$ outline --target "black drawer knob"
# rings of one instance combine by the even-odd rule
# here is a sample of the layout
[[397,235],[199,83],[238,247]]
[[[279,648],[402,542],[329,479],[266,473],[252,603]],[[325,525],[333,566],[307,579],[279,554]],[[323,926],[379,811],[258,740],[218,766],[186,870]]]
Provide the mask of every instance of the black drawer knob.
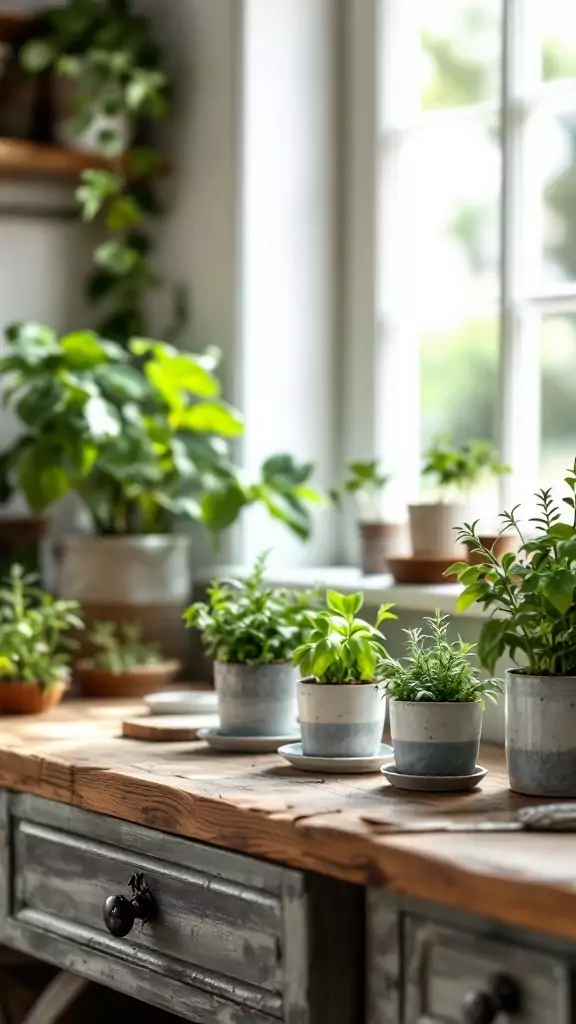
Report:
[[108,930],[113,936],[121,938],[129,934],[133,927],[136,919],[146,923],[155,915],[156,905],[150,889],[145,880],[143,873],[139,872],[131,876],[128,884],[133,894],[130,898],[123,895],[115,895],[107,898],[103,907],[103,913],[104,921]]
[[512,978],[502,973],[494,977],[487,989],[468,993],[464,998],[463,1007],[463,1018],[464,1024],[492,1024],[501,1012],[510,1015],[519,1014],[521,1007],[521,992],[518,983]]

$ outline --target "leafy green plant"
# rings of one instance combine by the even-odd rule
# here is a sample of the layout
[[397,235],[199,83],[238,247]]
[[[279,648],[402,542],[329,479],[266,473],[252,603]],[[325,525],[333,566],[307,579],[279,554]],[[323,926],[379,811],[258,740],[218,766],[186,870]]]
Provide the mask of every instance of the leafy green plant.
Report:
[[407,656],[402,660],[386,659],[381,662],[379,670],[386,683],[387,695],[398,701],[449,702],[467,702],[476,701],[484,705],[486,696],[494,702],[501,691],[501,684],[496,680],[481,680],[473,663],[475,645],[463,642],[461,638],[454,642],[448,640],[449,618],[436,610],[434,616],[424,618],[430,632],[426,632],[421,628],[403,630],[407,637],[406,646]]
[[8,580],[0,586],[0,678],[37,684],[42,687],[52,685],[62,680],[70,659],[70,651],[74,644],[64,635],[73,629],[82,629],[83,623],[77,612],[79,606],[76,601],[59,600],[37,588],[37,577],[25,574],[21,566],[14,563]]
[[161,664],[163,660],[157,645],[145,643],[142,638],[142,630],[135,624],[120,624],[108,621],[95,623],[88,637],[89,642],[95,650],[90,659],[94,668],[117,674],[121,674],[143,666]]
[[423,476],[434,478],[441,493],[453,489],[459,491],[471,491],[485,475],[503,475],[510,471],[509,467],[499,462],[494,448],[488,441],[480,439],[471,440],[457,447],[452,446],[449,437],[444,436],[437,439],[428,449],[425,454],[425,462],[422,472]]
[[365,461],[353,461],[348,463],[346,468],[347,474],[341,486],[330,491],[330,495],[335,504],[339,505],[343,494],[354,496],[364,496],[370,499],[377,497],[386,487],[390,480],[390,474],[381,472],[378,459]]
[[[560,511],[548,489],[537,493],[538,514],[528,521],[534,524],[535,536],[528,540],[517,515],[519,506],[501,514],[504,530],[516,530],[520,543],[518,554],[506,553],[499,562],[491,550],[482,545],[477,533],[477,523],[465,524],[459,533],[459,541],[482,556],[483,562],[472,566],[459,561],[446,570],[446,575],[455,575],[466,586],[458,601],[457,610],[463,611],[475,603],[500,615],[489,619],[483,625],[478,646],[479,659],[489,671],[493,671],[496,662],[506,652],[530,675],[559,675],[576,674],[576,512],[571,523],[562,522]],[[576,510],[576,460],[566,479],[568,494],[562,499],[571,509]]]
[[384,646],[385,638],[378,628],[383,621],[397,618],[390,610],[393,605],[385,604],[380,607],[375,626],[356,616],[363,604],[363,594],[355,593],[347,596],[329,589],[326,594],[326,609],[310,614],[312,629],[309,639],[294,651],[293,664],[299,667],[304,677],[313,677],[320,684],[370,683],[374,681],[376,667],[387,654]]
[[134,339],[129,346],[136,364],[123,347],[87,330],[59,337],[48,327],[36,324],[15,324],[6,331],[8,354],[0,362],[0,383],[4,377],[4,399],[23,424],[23,434],[0,454],[0,484],[4,493],[18,485],[34,512],[41,512],[73,489],[90,511],[97,532],[105,534],[159,533],[169,531],[174,516],[200,522],[216,533],[232,524],[247,505],[259,503],[304,539],[310,532],[309,503],[318,497],[307,485],[313,465],[296,465],[290,455],[275,455],[264,463],[260,480],[247,484],[230,459],[230,442],[243,432],[241,414],[220,398],[220,383],[214,373],[220,354],[212,349],[201,355],[183,353],[169,345],[148,339]]
[[30,75],[50,71],[58,78],[75,83],[71,93],[71,134],[80,135],[92,127],[97,130],[98,149],[110,162],[109,170],[99,166],[85,171],[76,193],[84,221],[100,220],[111,236],[95,249],[95,267],[87,282],[87,297],[94,303],[104,302],[107,310],[98,328],[106,337],[126,343],[131,336],[146,333],[143,302],[146,292],[161,283],[150,267],[152,235],[144,229],[147,221],[162,211],[153,185],[162,163],[159,153],[151,145],[138,145],[124,158],[119,130],[122,119],[131,124],[134,136],[139,139],[149,120],[167,117],[171,109],[171,91],[169,78],[161,66],[162,55],[145,18],[133,11],[127,0],[69,0],[64,4],[38,13],[33,36],[20,47],[20,62]]
[[208,590],[208,602],[198,602],[189,607],[184,615],[187,626],[199,629],[208,652],[219,662],[250,664],[268,664],[287,661],[309,632],[308,614],[315,595],[306,592],[300,593],[280,588],[267,587],[264,580],[266,556],[261,554],[247,579],[213,582]]

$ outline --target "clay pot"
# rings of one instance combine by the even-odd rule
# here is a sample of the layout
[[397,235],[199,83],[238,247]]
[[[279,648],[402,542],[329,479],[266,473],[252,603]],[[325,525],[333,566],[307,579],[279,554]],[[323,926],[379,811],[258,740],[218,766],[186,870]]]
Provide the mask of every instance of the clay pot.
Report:
[[390,571],[388,562],[390,558],[400,557],[407,554],[409,549],[409,543],[406,524],[375,522],[360,522],[359,527],[361,542],[361,567],[364,575],[388,573]]
[[[505,534],[501,536],[493,535],[479,535],[479,539],[484,546],[489,549],[493,549],[495,555],[500,561],[505,553],[515,553],[517,550],[518,542],[517,537],[513,534]],[[469,552],[468,557],[468,561],[472,564],[481,564],[484,560],[483,556],[477,552]]]
[[167,688],[180,668],[180,662],[176,660],[137,667],[121,673],[116,673],[94,667],[91,659],[81,659],[75,667],[75,674],[80,686],[82,695],[91,697],[108,698],[120,697],[125,698],[140,697]]
[[19,681],[0,681],[0,714],[39,714],[47,711],[59,704],[68,686],[68,679],[41,688],[38,684]]

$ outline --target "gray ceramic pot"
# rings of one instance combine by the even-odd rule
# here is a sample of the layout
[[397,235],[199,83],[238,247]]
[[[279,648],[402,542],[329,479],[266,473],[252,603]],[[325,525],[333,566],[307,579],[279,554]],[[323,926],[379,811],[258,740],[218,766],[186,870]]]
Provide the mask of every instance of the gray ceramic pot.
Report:
[[506,750],[511,790],[527,795],[576,798],[576,676],[530,676],[517,671],[510,671],[507,678],[506,695]]
[[376,755],[380,748],[386,712],[386,699],[383,685],[376,683],[344,684],[322,684],[302,680],[298,685],[298,701],[304,755],[324,757],[359,757]]
[[474,771],[477,761],[482,722],[482,706],[477,702],[447,702],[443,703],[399,701],[390,699],[390,724],[395,764],[399,772],[412,775],[469,775]]
[[257,736],[290,736],[298,732],[296,686],[298,675],[289,663],[262,665],[233,664],[214,662],[214,678],[222,732],[232,735]]

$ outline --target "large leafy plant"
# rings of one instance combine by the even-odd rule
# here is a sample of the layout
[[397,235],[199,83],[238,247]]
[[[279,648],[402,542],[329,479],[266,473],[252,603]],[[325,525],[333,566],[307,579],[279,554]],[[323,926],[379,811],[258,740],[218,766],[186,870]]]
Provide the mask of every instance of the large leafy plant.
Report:
[[25,429],[15,443],[0,453],[0,491],[7,496],[11,487],[19,486],[33,511],[40,512],[74,489],[89,509],[97,532],[108,534],[166,532],[174,515],[200,522],[217,532],[232,524],[245,506],[259,501],[276,517],[305,539],[310,529],[308,503],[317,496],[307,485],[312,465],[297,466],[289,455],[272,456],[263,466],[260,480],[247,484],[230,459],[229,443],[244,430],[239,412],[221,399],[219,382],[214,372],[219,358],[215,350],[199,355],[186,354],[164,343],[135,338],[129,346],[134,362],[123,347],[88,330],[59,337],[48,327],[35,324],[17,324],[7,329],[8,354],[0,362],[0,381],[4,378],[5,401],[16,413]]
[[497,680],[481,680],[473,662],[475,645],[463,642],[461,638],[453,642],[448,639],[449,618],[436,610],[434,616],[425,618],[429,633],[420,628],[406,630],[406,657],[400,660],[384,659],[380,666],[381,677],[386,680],[386,689],[389,696],[398,701],[447,702],[469,702],[474,701],[484,704],[486,697],[495,701],[501,688]]
[[208,590],[208,602],[196,602],[183,614],[187,625],[199,629],[207,650],[217,661],[230,663],[269,664],[288,661],[296,648],[309,632],[308,610],[314,595],[266,586],[264,577],[266,561],[264,556],[259,556],[251,573],[246,579],[213,582]]
[[154,188],[154,179],[161,167],[160,155],[153,146],[139,144],[124,158],[119,117],[130,123],[137,141],[149,120],[166,117],[170,111],[170,82],[161,65],[161,54],[146,19],[133,11],[127,0],[72,0],[38,13],[32,37],[20,49],[21,66],[31,74],[51,73],[75,84],[71,102],[71,131],[78,136],[93,126],[98,130],[96,139],[101,155],[108,159],[109,167],[101,167],[101,160],[82,173],[82,182],[76,193],[85,222],[99,218],[110,237],[99,244],[94,253],[95,267],[87,282],[87,296],[92,303],[105,303],[105,311],[98,328],[109,338],[126,343],[132,335],[145,333],[144,295],[160,283],[150,266],[152,236],[146,229],[146,222],[161,210]]
[[124,673],[143,666],[160,664],[163,660],[158,647],[153,644],[148,644],[143,641],[141,629],[135,624],[127,624],[121,625],[107,620],[95,623],[87,638],[95,650],[90,659],[94,668],[117,674]]
[[37,588],[35,575],[25,575],[21,566],[15,564],[7,581],[0,586],[0,678],[37,684],[44,687],[61,681],[66,672],[73,643],[65,636],[70,630],[82,628],[83,624],[77,613],[78,603],[67,600],[59,600]]
[[487,475],[501,475],[509,472],[509,468],[498,460],[494,447],[487,440],[477,439],[468,441],[459,446],[453,446],[448,435],[435,440],[427,450],[424,457],[423,476],[433,478],[441,494],[449,493],[453,491],[469,492]]
[[320,684],[370,683],[374,681],[377,666],[386,655],[385,638],[378,627],[383,621],[397,618],[390,610],[393,605],[385,604],[380,607],[375,626],[356,616],[363,606],[363,594],[355,593],[347,596],[329,589],[326,595],[326,609],[310,614],[312,629],[309,639],[294,651],[293,663],[300,668],[303,677],[312,677]]
[[507,553],[500,560],[480,542],[475,523],[464,525],[458,539],[483,557],[482,563],[474,566],[459,562],[447,569],[446,575],[456,575],[465,586],[456,609],[463,611],[475,603],[497,615],[483,623],[478,649],[480,659],[490,672],[505,652],[527,673],[537,675],[563,675],[576,673],[576,461],[566,480],[568,495],[562,499],[573,511],[572,522],[564,522],[549,489],[537,493],[538,514],[529,521],[534,524],[534,537],[528,540],[518,517],[518,506],[501,515],[505,530],[514,529],[521,544],[517,554]]

